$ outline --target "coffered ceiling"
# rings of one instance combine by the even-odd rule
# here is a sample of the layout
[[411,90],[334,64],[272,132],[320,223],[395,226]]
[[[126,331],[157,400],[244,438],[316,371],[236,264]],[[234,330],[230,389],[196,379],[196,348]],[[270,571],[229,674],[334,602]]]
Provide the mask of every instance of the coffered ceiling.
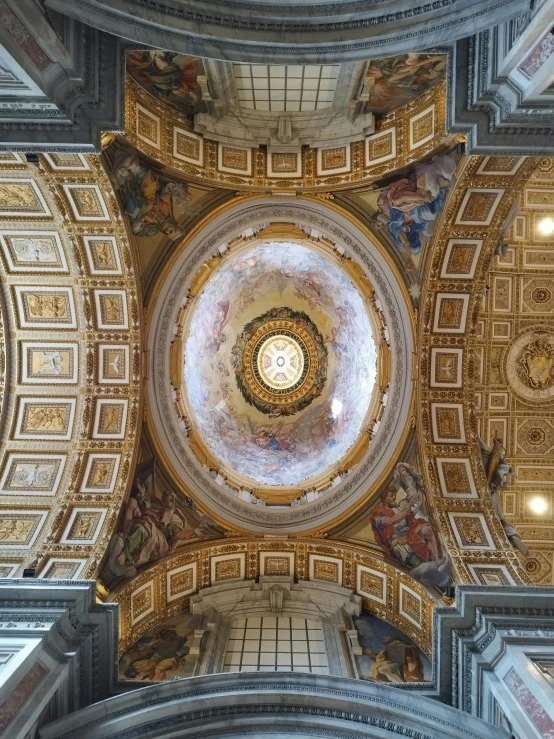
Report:
[[505,254],[494,259],[478,321],[475,354],[475,412],[480,436],[491,446],[494,437],[501,438],[514,474],[502,496],[505,515],[515,526],[531,551],[523,566],[534,583],[549,584],[553,582],[554,534],[554,428],[552,422],[554,414],[554,254],[552,246],[554,195],[554,160],[546,159],[541,161],[518,198],[518,211],[501,250]]
[[2,300],[2,382],[4,386],[0,432],[0,576],[21,576],[25,567],[33,567],[39,576],[66,579],[94,577],[113,531],[135,463],[141,413],[141,311],[135,259],[112,187],[98,158],[74,154],[51,154],[30,165],[20,154],[2,155],[0,163],[0,251],[3,273],[0,289]]

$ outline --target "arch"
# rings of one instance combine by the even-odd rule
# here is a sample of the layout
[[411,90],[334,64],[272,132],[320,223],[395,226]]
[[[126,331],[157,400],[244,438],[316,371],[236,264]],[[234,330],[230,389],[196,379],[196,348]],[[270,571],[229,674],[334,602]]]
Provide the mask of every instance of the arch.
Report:
[[416,708],[415,695],[377,683],[354,681],[342,678],[296,673],[281,673],[279,682],[272,673],[234,673],[173,681],[133,691],[93,705],[41,729],[42,739],[69,739],[77,735],[85,739],[105,739],[123,735],[129,739],[144,736],[160,738],[176,735],[198,739],[219,736],[231,739],[251,735],[258,737],[293,736],[303,737],[322,736],[339,739],[392,739],[398,735],[421,739],[481,739],[485,736],[495,739],[505,739],[506,732],[467,714],[418,694]]
[[[213,542],[185,547],[159,561],[110,594],[109,599],[118,603],[120,608],[120,652],[124,651],[141,635],[167,618],[189,608],[191,597],[201,589],[227,581],[239,583],[258,581],[261,576],[277,571],[298,581],[322,581],[350,589],[362,599],[362,609],[391,623],[412,638],[427,655],[431,655],[433,607],[444,603],[437,592],[432,592],[374,551],[364,547],[348,545],[338,541],[306,539],[276,541],[237,537],[223,543]],[[274,567],[268,568],[272,559]]]
[[[418,332],[420,344],[417,414],[420,445],[426,462],[422,469],[430,502],[437,514],[444,540],[448,547],[456,577],[460,582],[518,584],[528,579],[494,509],[483,466],[476,421],[473,395],[476,367],[475,337],[481,302],[494,251],[506,230],[505,224],[515,200],[538,163],[535,159],[506,158],[503,172],[495,166],[495,158],[468,158],[435,229],[422,283]],[[449,357],[458,369],[457,377],[445,384],[440,375],[439,353]],[[464,250],[470,257],[456,260],[456,250]],[[461,488],[452,481],[458,474],[464,482]]]
[[39,576],[72,579],[95,575],[116,522],[134,464],[141,412],[141,300],[133,255],[116,198],[99,157],[76,154],[43,155],[35,166],[16,153],[11,162],[1,164],[0,249],[4,270],[0,287],[2,305],[5,387],[0,436],[0,577],[21,576],[24,567],[34,568]]

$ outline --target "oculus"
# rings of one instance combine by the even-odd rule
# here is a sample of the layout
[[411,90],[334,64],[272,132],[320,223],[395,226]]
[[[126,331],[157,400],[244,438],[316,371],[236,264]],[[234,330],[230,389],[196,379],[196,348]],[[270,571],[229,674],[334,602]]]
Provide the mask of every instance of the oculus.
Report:
[[232,356],[237,384],[245,400],[263,413],[273,417],[292,415],[305,408],[322,393],[327,377],[327,348],[322,335],[306,313],[295,311],[287,307],[273,309],[247,324],[239,335],[232,350]]
[[256,363],[258,380],[273,390],[286,390],[295,385],[301,380],[304,373],[304,359],[305,351],[302,351],[295,335],[286,335],[278,331],[276,334],[271,334],[269,338],[265,340],[262,346],[257,353],[257,359]]

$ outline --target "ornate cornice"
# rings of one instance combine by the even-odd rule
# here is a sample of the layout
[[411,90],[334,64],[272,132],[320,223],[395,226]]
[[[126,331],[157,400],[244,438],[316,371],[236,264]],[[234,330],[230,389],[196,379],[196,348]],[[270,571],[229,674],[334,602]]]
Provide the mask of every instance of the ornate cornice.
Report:
[[[47,6],[94,26],[140,43],[190,54],[249,62],[301,63],[346,61],[381,55],[400,54],[454,41],[523,11],[525,4],[522,0],[481,0],[471,3],[460,0],[440,0],[432,2],[403,3],[391,13],[390,5],[382,2],[339,3],[299,2],[284,6],[280,3],[264,5],[244,2],[204,3],[201,11],[192,0],[180,3],[178,7],[167,0],[102,1],[80,0],[46,0]],[[337,36],[349,40],[336,43]]]
[[441,700],[469,712],[480,702],[483,689],[482,673],[491,673],[509,645],[514,646],[519,644],[528,649],[533,644],[537,644],[548,650],[552,648],[552,626],[554,615],[554,600],[552,589],[548,587],[485,587],[473,585],[463,585],[456,588],[456,607],[435,609],[433,619],[433,639],[434,671],[437,693]]
[[276,681],[274,674],[232,673],[168,682],[115,697],[107,704],[98,704],[42,729],[44,739],[68,739],[77,733],[85,738],[100,733],[103,727],[124,716],[126,728],[117,734],[125,739],[155,733],[159,738],[178,731],[188,737],[244,735],[242,729],[255,723],[258,734],[270,729],[272,734],[290,735],[292,727],[303,727],[304,733],[341,739],[367,736],[374,726],[376,731],[402,735],[414,739],[431,739],[438,736],[450,739],[480,739],[485,736],[495,739],[505,739],[505,732],[468,714],[463,714],[423,696],[417,697],[417,705],[410,693],[380,683],[356,681],[337,677],[296,673],[280,674],[281,679]]

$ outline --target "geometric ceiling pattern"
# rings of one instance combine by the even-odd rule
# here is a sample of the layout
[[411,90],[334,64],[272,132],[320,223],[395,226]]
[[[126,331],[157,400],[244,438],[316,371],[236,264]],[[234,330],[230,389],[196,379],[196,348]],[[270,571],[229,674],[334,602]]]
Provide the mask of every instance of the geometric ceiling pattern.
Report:
[[[434,232],[424,275],[420,306],[419,341],[419,371],[417,417],[420,452],[425,460],[422,471],[440,531],[450,553],[455,578],[459,581],[470,581],[486,584],[515,584],[528,579],[495,509],[481,458],[480,433],[491,443],[493,428],[478,428],[475,417],[475,382],[483,382],[480,375],[478,338],[480,310],[494,254],[515,200],[519,197],[526,180],[538,164],[537,160],[521,157],[466,158]],[[490,357],[489,371],[497,371],[498,358]],[[506,428],[499,434],[506,444]]]
[[551,226],[554,206],[554,160],[543,159],[519,195],[519,209],[507,237],[503,256],[495,259],[487,279],[488,290],[476,324],[475,359],[475,409],[480,437],[490,446],[495,436],[503,440],[507,460],[515,472],[502,496],[504,512],[530,550],[523,566],[534,584],[551,584],[553,576],[554,536],[554,322],[554,255]]
[[134,466],[140,419],[141,314],[134,259],[111,184],[98,157],[75,154],[45,154],[35,166],[18,154],[5,154],[0,165],[0,252],[4,269],[0,287],[2,302],[2,416],[0,443],[0,577],[21,576],[25,566],[35,568],[37,575],[65,579],[94,576],[115,526]]

